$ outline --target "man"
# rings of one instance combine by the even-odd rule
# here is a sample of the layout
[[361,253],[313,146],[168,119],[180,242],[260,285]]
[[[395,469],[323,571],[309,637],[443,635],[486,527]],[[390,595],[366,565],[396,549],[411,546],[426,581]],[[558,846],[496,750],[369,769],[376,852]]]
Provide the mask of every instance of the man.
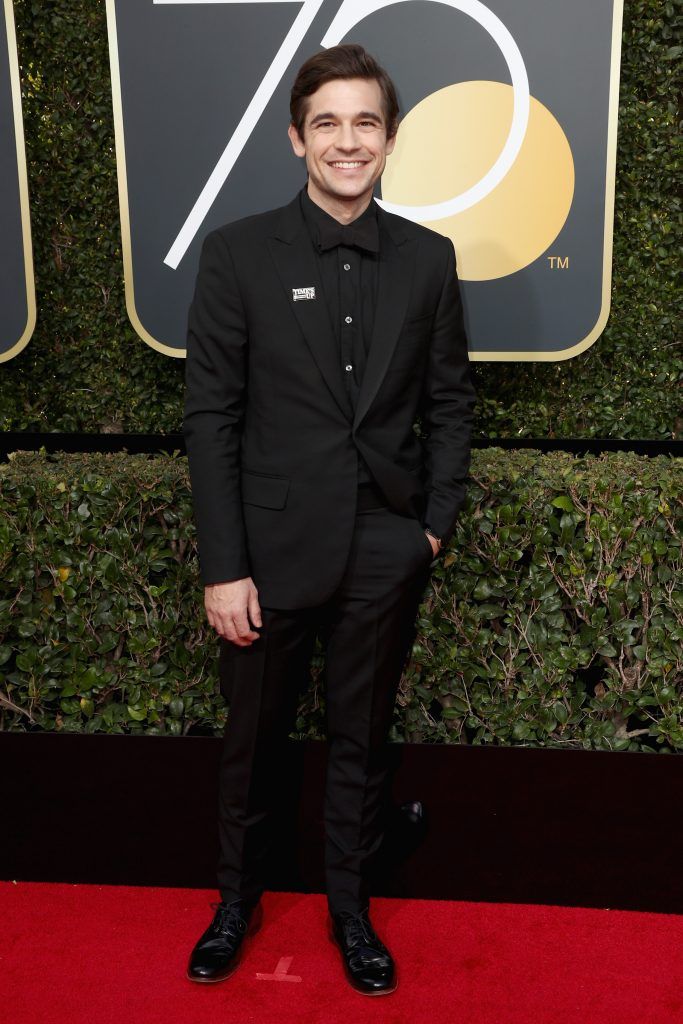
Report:
[[[329,748],[325,798],[325,858],[329,937],[338,945],[347,979],[359,991],[376,996],[396,989],[396,964],[369,920],[368,869],[383,837],[382,814],[387,776],[386,743],[401,673],[415,636],[415,617],[433,560],[451,537],[464,496],[474,399],[452,242],[436,233],[383,211],[371,198],[396,139],[398,108],[394,86],[385,71],[358,45],[341,45],[314,55],[301,67],[292,90],[289,135],[295,154],[305,160],[308,183],[287,206],[224,226],[206,235],[189,319],[184,422],[207,618],[220,636],[220,686],[230,705],[220,768],[218,883],[221,895],[214,918],[191,952],[187,974],[193,981],[222,981],[238,966],[245,935],[256,931],[262,920],[263,867],[282,751],[291,729],[316,636],[321,636],[326,661],[326,722]],[[419,417],[423,438],[413,429]]]

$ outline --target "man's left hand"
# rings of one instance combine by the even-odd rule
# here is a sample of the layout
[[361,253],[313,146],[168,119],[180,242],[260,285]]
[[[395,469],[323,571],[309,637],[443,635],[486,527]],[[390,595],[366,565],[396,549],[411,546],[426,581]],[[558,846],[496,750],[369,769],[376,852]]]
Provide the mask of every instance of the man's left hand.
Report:
[[425,530],[425,535],[430,542],[433,552],[433,557],[436,557],[439,551],[439,545],[437,541],[429,534]]

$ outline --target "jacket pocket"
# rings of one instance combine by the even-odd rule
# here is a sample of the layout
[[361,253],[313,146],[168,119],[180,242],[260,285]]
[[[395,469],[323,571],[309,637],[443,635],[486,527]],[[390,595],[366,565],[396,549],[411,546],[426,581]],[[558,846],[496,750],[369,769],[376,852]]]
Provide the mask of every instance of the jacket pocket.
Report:
[[285,507],[290,484],[290,478],[271,475],[263,475],[243,470],[240,477],[241,481],[242,502],[272,509],[281,509]]

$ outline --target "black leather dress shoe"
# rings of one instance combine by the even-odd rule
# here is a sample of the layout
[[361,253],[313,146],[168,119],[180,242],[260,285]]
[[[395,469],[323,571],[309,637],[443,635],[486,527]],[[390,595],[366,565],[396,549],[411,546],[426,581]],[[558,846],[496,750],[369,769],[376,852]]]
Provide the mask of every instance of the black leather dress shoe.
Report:
[[230,976],[239,965],[245,936],[254,934],[261,925],[263,917],[263,909],[260,901],[254,905],[241,898],[230,903],[220,902],[211,904],[212,908],[216,908],[213,920],[197,942],[190,956],[187,971],[187,977],[196,982],[218,982]]
[[341,952],[346,976],[351,985],[359,992],[370,995],[388,994],[396,989],[397,983],[395,964],[388,950],[378,937],[369,919],[369,908],[365,907],[361,912],[356,914],[345,911],[328,915],[328,931],[330,939],[337,945]]

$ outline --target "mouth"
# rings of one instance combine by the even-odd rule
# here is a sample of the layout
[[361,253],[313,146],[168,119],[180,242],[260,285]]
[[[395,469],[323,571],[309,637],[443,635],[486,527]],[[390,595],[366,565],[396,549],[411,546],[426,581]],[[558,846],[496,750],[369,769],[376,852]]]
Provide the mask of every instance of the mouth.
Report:
[[328,164],[335,169],[344,171],[347,170],[355,170],[366,165],[367,161],[333,161]]

